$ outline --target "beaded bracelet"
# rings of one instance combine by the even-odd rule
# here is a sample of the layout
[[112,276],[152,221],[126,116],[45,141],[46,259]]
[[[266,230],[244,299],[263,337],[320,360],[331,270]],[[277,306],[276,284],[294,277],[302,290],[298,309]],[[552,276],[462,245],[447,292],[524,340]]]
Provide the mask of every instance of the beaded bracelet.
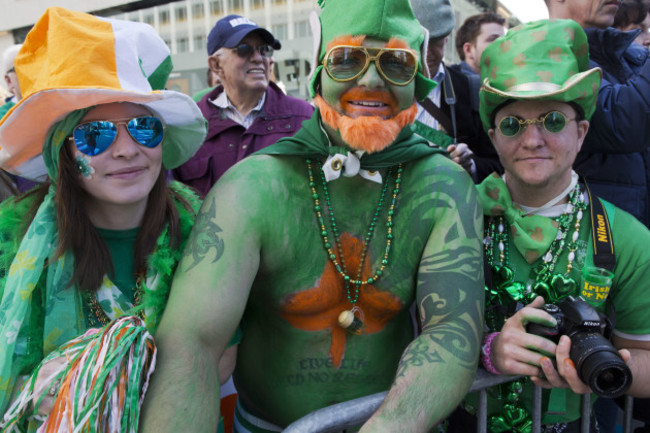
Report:
[[499,332],[493,332],[485,336],[483,340],[481,359],[483,366],[489,373],[496,375],[502,374],[494,365],[491,358],[492,344],[494,340],[499,334]]

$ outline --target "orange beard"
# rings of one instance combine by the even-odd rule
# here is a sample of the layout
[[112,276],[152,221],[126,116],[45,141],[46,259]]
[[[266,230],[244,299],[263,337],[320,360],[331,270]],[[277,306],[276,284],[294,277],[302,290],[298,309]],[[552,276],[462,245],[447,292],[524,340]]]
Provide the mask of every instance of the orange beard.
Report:
[[400,132],[406,125],[413,123],[417,114],[417,107],[415,103],[409,108],[401,111],[393,117],[386,119],[376,116],[361,116],[354,118],[340,114],[318,95],[314,99],[314,104],[319,108],[323,122],[332,128],[340,132],[343,141],[355,150],[362,150],[369,154],[381,151],[393,143]]

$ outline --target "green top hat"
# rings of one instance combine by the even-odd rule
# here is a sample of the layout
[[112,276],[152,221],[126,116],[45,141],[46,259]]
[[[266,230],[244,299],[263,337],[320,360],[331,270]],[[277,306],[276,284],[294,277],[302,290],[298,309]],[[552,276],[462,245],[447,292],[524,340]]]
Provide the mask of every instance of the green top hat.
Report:
[[496,40],[487,47],[483,53],[481,61],[481,76],[483,83],[479,93],[480,103],[480,114],[483,125],[486,130],[491,127],[491,117],[496,108],[508,100],[551,100],[577,103],[583,110],[586,119],[590,119],[595,110],[596,100],[601,79],[601,70],[597,68],[589,69],[588,43],[586,34],[574,20],[540,20],[519,26],[508,31],[506,35]]
[[313,98],[316,94],[317,83],[323,67],[322,61],[326,53],[327,44],[336,37],[343,35],[365,35],[370,38],[387,41],[392,37],[397,37],[407,42],[411,48],[420,54],[418,72],[415,80],[416,84],[416,97],[420,100],[424,99],[435,86],[434,82],[428,79],[423,73],[423,60],[425,56],[423,52],[424,32],[413,12],[409,0],[317,0],[322,9],[319,17],[320,29],[313,29],[314,38],[319,38],[316,42],[316,67],[312,73],[310,84],[310,93]]

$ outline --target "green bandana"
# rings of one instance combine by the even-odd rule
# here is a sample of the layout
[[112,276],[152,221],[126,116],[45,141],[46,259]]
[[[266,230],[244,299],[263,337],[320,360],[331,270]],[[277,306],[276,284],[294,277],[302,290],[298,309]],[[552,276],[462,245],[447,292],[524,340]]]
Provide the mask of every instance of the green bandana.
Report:
[[503,216],[510,225],[514,245],[528,263],[532,263],[546,252],[557,235],[557,223],[550,218],[536,215],[526,215],[522,209],[514,205],[506,185],[498,174],[494,173],[484,180],[477,188],[484,215],[491,216]]
[[59,168],[59,156],[61,153],[61,147],[67,138],[71,135],[74,129],[93,106],[70,112],[63,120],[55,124],[47,135],[43,149],[43,160],[47,169],[47,175],[52,179],[52,183],[56,182],[57,175]]
[[59,159],[61,148],[74,129],[85,115],[92,107],[76,110],[71,112],[61,121],[57,123],[50,129],[44,145],[42,153],[43,159],[47,169],[49,178],[51,179],[53,184],[56,182],[59,164]]
[[[257,152],[256,154],[303,156],[307,158],[315,158],[326,157],[337,154],[347,154],[351,149],[330,145],[329,139],[320,124],[320,113],[317,107],[311,118],[303,122],[302,126],[294,136],[282,138],[272,145]],[[407,125],[400,133],[394,142],[381,152],[365,154],[360,158],[361,168],[367,170],[375,170],[390,167],[400,163],[405,163],[429,155],[437,153],[448,155],[444,149],[429,146],[429,142],[423,138],[413,133],[412,125]]]

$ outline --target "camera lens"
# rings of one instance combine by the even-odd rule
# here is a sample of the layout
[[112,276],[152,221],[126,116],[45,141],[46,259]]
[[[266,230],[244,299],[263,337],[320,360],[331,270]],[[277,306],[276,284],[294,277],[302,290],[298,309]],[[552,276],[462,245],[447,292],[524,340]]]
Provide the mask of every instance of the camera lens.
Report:
[[620,384],[625,382],[625,374],[622,370],[615,366],[609,367],[602,370],[600,374],[597,375],[596,380],[596,387],[608,393],[615,392],[620,385]]
[[580,379],[589,385],[594,393],[602,397],[614,398],[623,395],[629,388],[632,382],[632,375],[630,370],[611,343],[600,334],[592,333],[578,333],[572,337],[572,344],[570,356],[576,366]]

